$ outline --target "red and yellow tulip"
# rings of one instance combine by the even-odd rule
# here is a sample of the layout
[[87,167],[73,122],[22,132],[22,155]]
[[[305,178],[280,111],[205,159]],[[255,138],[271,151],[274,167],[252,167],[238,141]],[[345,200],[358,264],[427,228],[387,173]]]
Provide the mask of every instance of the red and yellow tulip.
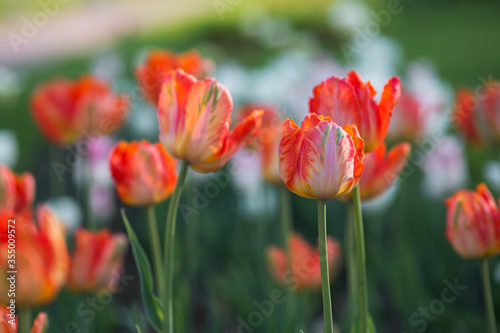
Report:
[[350,71],[347,78],[331,77],[314,88],[312,97],[309,102],[310,112],[330,117],[336,123],[341,126],[355,124],[365,144],[365,152],[370,152],[374,150],[384,141],[390,121],[393,110],[399,98],[401,87],[399,77],[392,77],[386,84],[383,89],[380,100],[377,105],[374,99],[376,92],[369,81],[365,84],[356,72]]
[[394,109],[388,131],[387,137],[396,142],[407,141],[413,142],[424,137],[426,130],[429,115],[429,110],[425,109],[418,99],[412,94],[406,90],[402,90],[400,98]]
[[[17,318],[12,319],[10,310],[4,305],[0,303],[0,333],[17,333],[19,327]],[[48,332],[49,321],[46,313],[40,312],[34,321],[33,326],[30,332],[33,333],[44,333]]]
[[487,143],[495,145],[500,144],[500,82],[489,82],[477,93],[471,90],[466,89],[462,89],[458,91],[455,105],[453,113],[453,120],[455,125],[463,134],[469,143],[478,145]]
[[32,214],[32,208],[35,192],[35,180],[31,173],[24,173],[20,175],[15,174],[11,169],[4,165],[0,165],[0,209],[9,211],[17,215],[21,215],[29,219]]
[[373,199],[382,194],[393,185],[402,169],[405,166],[410,154],[411,148],[410,143],[402,143],[395,146],[388,152],[386,152],[386,145],[383,143],[374,151],[365,155],[364,169],[358,184],[360,192],[360,196],[362,200],[368,200]]
[[[16,260],[15,264],[17,272],[16,287],[16,306],[36,306],[45,305],[51,302],[65,283],[69,268],[69,257],[65,237],[65,228],[59,217],[46,206],[41,205],[36,211],[36,224],[21,216],[17,216],[8,211],[0,211],[1,221],[15,220],[16,234]],[[7,223],[2,223],[0,239],[0,285],[2,290],[8,290],[6,274],[9,262],[7,255],[8,242]],[[5,304],[8,302],[7,293],[0,293],[0,302]]]
[[177,180],[177,161],[168,154],[160,143],[150,143],[142,139],[140,142],[129,142],[121,141],[117,143],[111,152],[109,159],[110,170],[120,199],[128,205],[142,206],[154,204],[161,202],[168,198],[173,191]]
[[178,54],[173,53],[167,50],[153,50],[148,55],[144,63],[136,68],[135,74],[142,91],[144,98],[153,105],[158,105],[158,100],[161,90],[162,83],[167,74],[172,70],[181,69],[199,79],[204,79],[209,72],[213,70],[213,62],[209,59],[205,59],[195,50],[191,50],[184,53]]
[[64,79],[57,79],[47,83],[40,87],[34,92],[31,103],[33,119],[47,139],[56,144],[71,144],[83,137],[91,135],[105,135],[116,131],[126,119],[129,105],[129,98],[123,95],[114,95],[107,84],[92,76],[85,76],[75,81],[71,81]]
[[346,194],[356,186],[363,170],[364,153],[363,149],[364,145],[355,126],[346,125],[342,128],[332,121],[329,117],[313,114],[308,114],[299,128],[293,120],[287,119],[282,126],[279,150],[279,165],[281,177],[289,190],[303,197],[318,199],[332,199]]
[[75,232],[75,248],[71,260],[71,264],[67,283],[67,287],[71,292],[96,293],[104,289],[111,291],[115,291],[122,270],[124,258],[128,244],[127,238],[123,233],[112,234],[107,230],[98,231],[98,232],[80,229]]
[[[281,248],[274,246],[269,247],[267,250],[268,269],[275,280],[281,284],[288,285],[293,289],[299,291],[307,289],[321,289],[321,283],[320,260],[319,252],[310,245],[298,234],[292,234],[289,239],[289,246],[291,254],[291,269],[287,264],[287,257],[285,251]],[[339,271],[342,263],[342,255],[340,246],[336,240],[332,237],[327,237],[327,250],[330,275],[330,280],[333,280]]]
[[262,123],[261,128],[258,135],[250,145],[254,146],[259,151],[261,159],[261,168],[264,179],[271,184],[282,184],[282,182],[279,171],[278,151],[280,139],[281,127],[284,120],[277,108],[271,105],[263,104],[246,104],[239,110],[238,114],[241,119],[248,116],[255,110],[263,110]]
[[200,172],[207,172],[216,171],[224,166],[235,153],[251,141],[259,132],[263,110],[254,111],[230,131],[232,106],[232,100],[228,90],[215,80],[210,78],[200,81],[181,70],[170,72],[164,80],[159,100],[158,115],[160,126],[160,139],[168,153],[177,159],[189,162],[192,168]]
[[496,255],[500,252],[500,211],[492,195],[484,183],[477,186],[476,192],[465,190],[459,190],[450,198],[446,200],[447,210],[447,219],[446,236],[457,253],[465,259],[480,258],[484,258]]

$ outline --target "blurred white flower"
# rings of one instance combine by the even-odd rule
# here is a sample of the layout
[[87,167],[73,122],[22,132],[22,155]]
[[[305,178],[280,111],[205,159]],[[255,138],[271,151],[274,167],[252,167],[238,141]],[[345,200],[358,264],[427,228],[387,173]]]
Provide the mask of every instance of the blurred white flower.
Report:
[[328,23],[332,29],[337,32],[345,35],[348,37],[352,37],[358,30],[363,29],[367,22],[371,19],[369,7],[362,1],[350,0],[342,0],[333,2],[328,9],[327,16]]
[[113,52],[109,52],[107,53],[101,54],[94,58],[91,64],[91,73],[96,76],[108,82],[111,82],[124,73],[125,66],[123,61],[117,53]]
[[46,203],[58,214],[67,229],[69,233],[81,226],[82,222],[82,211],[80,206],[77,201],[70,197],[62,196],[64,197],[52,198]]
[[389,78],[398,74],[398,69],[403,57],[403,53],[400,44],[391,38],[382,35],[378,35],[372,38],[371,38],[369,43],[357,53],[350,64],[352,68],[358,72],[364,81],[370,80],[378,94],[377,94],[380,98],[380,92]]
[[293,118],[300,122],[308,112],[309,97],[311,97],[313,88],[322,81],[334,75],[340,76],[345,75],[346,71],[342,66],[331,57],[324,55],[315,55],[305,51],[297,50],[283,52],[273,59],[263,68],[248,70],[233,62],[220,65],[218,70],[217,77],[231,92],[235,105],[240,105],[247,102],[262,102],[276,104],[286,117]]
[[13,168],[18,159],[19,149],[18,142],[14,132],[7,130],[0,130],[0,164],[4,164],[9,166],[9,167]]
[[483,169],[483,173],[485,178],[488,185],[489,186],[496,189],[496,190],[500,190],[500,162],[496,161],[488,161],[484,164]]
[[417,99],[427,113],[426,120],[426,133],[428,134],[439,129],[443,130],[449,125],[450,113],[454,98],[454,92],[452,86],[448,83],[443,81],[439,76],[434,66],[430,61],[424,60],[419,60],[410,64],[407,69],[405,77],[405,86]]
[[242,209],[248,214],[257,215],[266,209],[267,201],[264,193],[264,189],[260,163],[261,163],[259,152],[243,149],[235,155],[231,161],[230,171],[232,181],[231,183],[234,189],[239,192],[239,197],[242,201]]
[[132,110],[129,115],[127,122],[133,134],[138,137],[145,138],[151,141],[158,141],[159,130],[156,112],[148,105],[141,103],[138,107]]
[[458,189],[463,187],[467,184],[468,176],[467,162],[464,155],[464,144],[460,140],[453,136],[445,136],[439,140],[429,152],[425,152],[415,148],[411,158],[418,159],[417,155],[420,151],[424,154],[429,154],[424,158],[423,169],[425,175],[424,182],[424,189],[426,193],[435,198],[442,198],[451,194]]
[[8,68],[0,66],[0,96],[9,96],[17,94],[21,91],[21,81],[20,77],[16,71]]
[[114,192],[114,188],[111,186],[101,184],[98,182],[94,182],[91,186],[89,194],[90,206],[91,211],[93,215],[100,220],[104,220],[105,221],[112,217],[115,214],[116,208]]

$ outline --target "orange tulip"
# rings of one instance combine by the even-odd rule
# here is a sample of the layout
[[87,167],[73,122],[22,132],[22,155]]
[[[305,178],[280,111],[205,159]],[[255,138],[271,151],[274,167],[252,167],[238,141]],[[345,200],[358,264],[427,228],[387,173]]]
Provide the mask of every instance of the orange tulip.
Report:
[[329,118],[314,114],[310,114],[303,120],[300,130],[293,120],[287,119],[282,126],[279,150],[279,165],[281,177],[290,191],[307,198],[322,199],[332,199],[346,194],[356,186],[363,170],[363,162],[364,158],[363,143],[355,126],[346,125],[342,128],[335,123]]
[[3,333],[16,333],[18,328],[18,322],[16,317],[15,316],[15,304],[14,306],[14,310],[12,313],[8,307],[0,303],[0,332]]
[[31,173],[24,173],[20,175],[17,175],[6,166],[0,164],[0,209],[7,210],[17,215],[21,215],[27,218],[31,218],[32,206],[34,200],[35,190],[35,180]]
[[[275,280],[279,283],[285,285],[290,285],[292,289],[300,291],[307,289],[321,289],[321,283],[320,258],[318,250],[309,245],[299,234],[294,234],[289,237],[289,244],[291,256],[291,269],[287,267],[286,253],[283,249],[273,246],[267,248],[268,269]],[[332,237],[327,237],[327,246],[330,275],[330,280],[333,280],[339,271],[342,263],[342,255],[340,246],[336,240]]]
[[71,144],[83,137],[91,135],[105,135],[116,131],[126,119],[129,102],[128,98],[123,95],[117,96],[113,94],[107,84],[91,76],[85,76],[73,82],[63,79],[54,80],[38,88],[34,93],[32,99],[32,114],[36,123],[47,139],[56,144]]
[[261,167],[264,179],[269,183],[274,184],[283,184],[279,171],[278,151],[280,139],[281,127],[284,120],[280,112],[273,105],[259,104],[247,104],[241,108],[238,114],[241,119],[248,116],[255,110],[263,110],[262,123],[261,128],[258,135],[254,141],[256,147],[259,151],[261,158]]
[[447,221],[446,236],[458,254],[464,258],[468,259],[477,258],[484,258],[496,255],[500,252],[500,211],[493,197],[484,183],[477,186],[476,192],[465,190],[459,190],[450,198],[446,200],[447,210]]
[[31,330],[30,333],[44,333],[48,332],[49,324],[49,322],[47,314],[43,312],[42,312],[40,313],[39,313],[34,322]]
[[110,155],[109,162],[111,172],[119,196],[122,201],[129,205],[141,206],[155,204],[163,201],[170,196],[175,187],[177,176],[177,161],[168,154],[160,143],[153,144],[143,140],[139,142],[134,141],[129,143],[122,141],[115,145]]
[[417,98],[408,91],[402,90],[400,98],[395,107],[389,127],[387,137],[393,140],[400,141],[410,141],[412,142],[421,139],[425,134],[428,118],[430,116],[429,111],[424,108]]
[[464,135],[470,144],[481,144],[490,143],[494,145],[500,144],[500,82],[488,82],[480,92],[476,94],[472,91],[465,89],[459,90],[457,94],[457,100],[454,108],[453,115],[454,124]]
[[154,105],[158,105],[158,100],[161,90],[162,83],[167,74],[172,70],[181,69],[199,79],[204,79],[207,74],[213,69],[213,62],[208,59],[204,59],[197,51],[192,50],[179,54],[175,54],[166,50],[153,50],[148,55],[144,63],[136,68],[136,77],[142,91],[143,95],[147,101]]
[[368,200],[373,199],[382,194],[390,187],[393,185],[402,169],[405,165],[409,157],[411,147],[409,143],[402,143],[395,146],[386,154],[386,145],[383,143],[374,151],[365,155],[364,168],[363,173],[359,181],[360,196],[362,200]]
[[[18,333],[18,321],[16,317],[11,317],[11,313],[7,306],[0,304],[0,333]],[[34,321],[33,326],[30,332],[33,333],[43,333],[48,332],[48,317],[46,313],[40,312]]]
[[[15,267],[17,271],[16,288],[16,306],[36,306],[48,304],[55,298],[66,280],[69,267],[69,259],[65,237],[65,227],[56,214],[47,207],[42,205],[36,210],[37,225],[21,216],[16,216],[7,211],[0,212],[1,221],[15,220],[15,250],[16,258]],[[9,241],[7,235],[7,223],[2,221],[0,240],[0,290],[8,290],[7,271],[10,271],[7,253]],[[8,302],[7,293],[0,293],[0,302],[5,304]]]
[[314,88],[313,93],[314,97],[309,100],[310,112],[330,117],[333,121],[341,126],[352,124],[356,125],[365,144],[365,152],[370,152],[374,150],[384,141],[394,107],[400,96],[400,81],[398,77],[391,78],[384,87],[380,100],[378,104],[373,100],[376,92],[369,81],[365,84],[356,72],[350,71],[347,78],[331,77]]
[[216,171],[224,166],[232,157],[235,153],[251,141],[259,132],[263,110],[254,111],[230,131],[232,104],[232,100],[228,90],[215,80],[210,78],[201,81],[179,69],[169,73],[164,81],[159,101],[158,115],[160,126],[160,139],[168,153],[180,160],[188,161],[192,168],[200,172],[209,172]]
[[119,280],[128,243],[127,237],[123,233],[112,234],[106,230],[96,232],[87,230],[80,229],[75,232],[75,247],[71,262],[71,266],[68,277],[67,286],[70,291],[87,293],[92,292],[96,293],[104,289],[115,291]]

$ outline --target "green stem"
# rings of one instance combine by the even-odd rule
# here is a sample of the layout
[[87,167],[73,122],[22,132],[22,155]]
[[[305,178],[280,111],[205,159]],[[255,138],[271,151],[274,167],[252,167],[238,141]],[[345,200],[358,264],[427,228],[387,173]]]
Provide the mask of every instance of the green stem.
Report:
[[20,327],[19,333],[30,333],[32,326],[32,312],[30,307],[24,307],[19,310],[19,315],[18,319]]
[[[280,193],[280,204],[281,212],[280,216],[281,222],[282,240],[286,255],[287,266],[287,270],[291,272],[293,270],[292,265],[292,258],[289,243],[290,232],[292,228],[291,224],[291,215],[290,194],[287,188],[284,185],[279,187]],[[295,305],[295,301],[291,283],[289,283],[286,288],[286,297],[287,301],[286,306],[285,329],[286,332],[295,332],[295,325],[294,321],[295,315],[294,311]]]
[[164,285],[162,289],[162,296],[164,313],[163,326],[164,333],[174,333],[173,310],[173,281],[175,238],[175,231],[177,212],[182,190],[187,174],[189,163],[183,160],[175,188],[170,200],[166,224],[164,254],[164,264],[165,272]]
[[319,247],[320,263],[321,275],[322,293],[324,316],[325,333],[333,333],[333,326],[332,307],[331,300],[330,285],[328,261],[327,242],[326,219],[326,200],[322,199],[318,199],[318,233],[319,237],[318,239]]
[[161,290],[163,283],[163,272],[162,259],[160,239],[158,228],[154,204],[147,207],[148,220],[149,230],[151,245],[151,252],[153,257],[155,277],[157,289],[158,294],[162,295]]
[[483,284],[483,288],[486,308],[488,321],[488,332],[493,333],[497,333],[495,315],[493,302],[491,290],[491,285],[490,281],[489,272],[488,262],[487,258],[481,258],[481,268]]
[[361,202],[359,190],[359,186],[356,186],[353,191],[353,202],[355,226],[356,246],[358,277],[359,308],[360,322],[360,332],[368,332],[368,321],[369,323],[367,288],[366,261],[363,224],[361,206]]
[[346,247],[347,266],[348,298],[348,309],[347,313],[348,327],[352,327],[355,317],[357,313],[357,283],[356,257],[355,236],[355,229],[353,211],[352,202],[349,202],[347,210],[347,218],[345,227],[346,229]]

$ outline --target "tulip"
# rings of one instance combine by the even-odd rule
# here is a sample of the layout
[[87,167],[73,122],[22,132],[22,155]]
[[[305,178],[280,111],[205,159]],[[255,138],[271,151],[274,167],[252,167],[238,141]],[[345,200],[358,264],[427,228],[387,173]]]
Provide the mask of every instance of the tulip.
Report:
[[429,108],[425,108],[419,100],[414,95],[407,91],[402,90],[400,98],[395,107],[392,116],[388,130],[387,137],[394,141],[408,141],[412,142],[423,138],[426,132],[431,110]]
[[457,253],[465,259],[478,258],[484,258],[494,256],[500,252],[500,211],[493,197],[485,184],[480,184],[475,191],[459,190],[453,196],[446,201],[447,209],[447,221],[446,236]]
[[[15,220],[15,230],[16,258],[15,267],[18,272],[16,282],[16,303],[18,307],[46,305],[52,301],[65,283],[69,267],[69,259],[65,237],[65,227],[59,217],[46,206],[42,205],[36,211],[36,224],[21,216],[17,216],[8,211],[0,211],[0,221]],[[9,290],[6,278],[6,272],[11,270],[7,258],[8,241],[7,232],[7,223],[2,221],[0,239],[0,284],[1,290]],[[0,302],[7,304],[8,300],[7,293],[0,293]]]
[[156,106],[160,95],[162,83],[167,74],[172,70],[181,69],[199,79],[204,79],[207,74],[213,70],[213,62],[209,59],[204,59],[197,51],[192,50],[179,54],[175,54],[167,50],[153,50],[148,55],[144,63],[136,68],[135,74],[141,88],[143,95],[147,101]]
[[[11,318],[11,313],[7,306],[0,304],[0,333],[17,333],[19,325],[16,317]],[[30,333],[44,333],[48,332],[49,323],[47,314],[41,311],[36,318],[31,329]],[[23,312],[20,316],[25,314]]]
[[262,110],[255,110],[230,131],[232,104],[232,100],[228,90],[214,79],[206,79],[198,82],[195,77],[180,70],[170,72],[164,80],[159,100],[158,115],[160,126],[160,139],[168,153],[177,159],[189,162],[193,169],[200,172],[210,172],[219,170],[230,160],[235,153],[251,141],[258,133],[261,124]]
[[445,235],[457,253],[465,259],[481,259],[481,271],[486,312],[487,311],[488,333],[497,333],[493,301],[492,297],[488,258],[497,255],[500,251],[500,211],[491,193],[484,183],[477,186],[476,191],[459,190],[450,198],[446,200],[447,210],[447,225]]
[[261,169],[264,178],[268,183],[278,185],[283,184],[279,171],[279,162],[277,152],[279,147],[280,137],[280,128],[284,120],[278,109],[271,105],[261,104],[247,104],[240,109],[238,113],[240,119],[243,119],[249,115],[255,110],[263,110],[262,123],[261,128],[258,135],[254,141],[250,146],[254,146],[259,151],[261,158]]
[[[320,256],[317,248],[315,249],[311,246],[298,234],[294,234],[289,237],[289,246],[292,260],[291,267],[287,265],[286,252],[280,247],[272,246],[267,249],[268,269],[275,280],[279,283],[285,285],[291,280],[291,286],[293,290],[302,291],[308,289],[316,290],[321,288]],[[328,258],[329,264],[330,280],[333,280],[340,270],[342,260],[342,256],[340,246],[336,240],[332,237],[327,237],[327,244]]]
[[43,312],[39,313],[34,322],[30,333],[44,333],[48,332],[49,324],[49,322],[47,314]]
[[453,112],[453,121],[455,125],[463,134],[466,138],[468,142],[474,145],[479,145],[488,143],[495,145],[500,144],[500,82],[488,82],[481,90],[476,90],[476,94],[472,91],[465,89],[458,90],[457,99]]
[[398,77],[391,78],[384,87],[378,105],[374,100],[376,92],[369,81],[365,84],[356,72],[350,71],[347,78],[331,77],[314,88],[312,97],[309,102],[310,112],[330,117],[336,123],[341,126],[355,124],[365,144],[365,152],[370,152],[374,150],[384,141],[387,131],[392,113],[400,95],[400,81]]
[[121,273],[125,255],[128,244],[127,238],[123,233],[112,234],[106,230],[96,232],[82,229],[78,229],[75,233],[74,237],[75,241],[75,248],[71,259],[71,263],[67,283],[67,287],[71,292],[90,293],[96,293],[102,290],[106,290],[114,292],[118,286],[119,276]]
[[[293,120],[288,119],[282,124],[279,151],[279,165],[281,177],[287,188],[298,195],[308,198],[318,199],[318,221],[319,251],[321,258],[328,258],[326,222],[326,200],[342,196],[355,188],[363,171],[364,149],[364,144],[355,126],[346,125],[342,128],[335,123],[328,117],[312,113],[307,115],[299,128]],[[328,260],[320,260],[320,269],[324,315],[324,332],[333,333],[333,323],[329,279]]]
[[363,173],[359,181],[358,187],[359,185],[360,195],[362,200],[371,200],[381,195],[394,184],[397,179],[399,174],[405,165],[409,157],[411,147],[409,143],[402,143],[395,146],[386,154],[386,145],[383,143],[374,151],[365,155],[364,168]]
[[31,173],[24,173],[20,175],[17,175],[5,165],[0,165],[0,209],[10,211],[17,215],[22,215],[29,219],[31,217],[32,205],[34,200],[35,190],[35,180]]
[[79,139],[91,135],[105,135],[116,131],[122,124],[126,117],[129,104],[128,98],[123,95],[115,96],[107,84],[92,76],[85,76],[75,81],[71,81],[64,79],[58,79],[47,83],[36,90],[33,95],[31,103],[34,120],[47,139],[56,144],[64,145],[72,144]]
[[139,142],[134,141],[129,143],[121,141],[115,145],[111,152],[109,159],[110,170],[119,196],[122,201],[129,205],[140,206],[152,205],[163,201],[169,197],[174,190],[177,178],[177,161],[168,154],[160,143],[150,143],[144,140]]
[[178,180],[170,201],[165,232],[164,265],[165,274],[164,283],[161,288],[164,310],[163,331],[173,333],[174,327],[172,298],[173,290],[173,272],[175,229],[175,224],[180,197],[187,174],[188,166],[199,172],[210,172],[219,170],[230,160],[235,153],[251,141],[259,132],[263,110],[254,111],[230,131],[232,106],[232,100],[227,89],[215,80],[210,78],[200,81],[181,70],[175,70],[168,73],[163,82],[158,105],[158,116],[160,127],[160,139],[168,153],[175,158],[183,161],[180,170]]
[[0,332],[5,333],[16,333],[18,328],[18,322],[16,317],[10,317],[15,315],[7,308],[8,307],[0,303]]
[[293,120],[287,119],[282,126],[279,150],[279,165],[281,177],[289,190],[299,195],[307,198],[326,199],[336,198],[349,192],[356,186],[363,170],[364,153],[363,149],[364,145],[355,126],[346,125],[342,128],[332,121],[329,117],[313,114],[308,114],[299,128]]

